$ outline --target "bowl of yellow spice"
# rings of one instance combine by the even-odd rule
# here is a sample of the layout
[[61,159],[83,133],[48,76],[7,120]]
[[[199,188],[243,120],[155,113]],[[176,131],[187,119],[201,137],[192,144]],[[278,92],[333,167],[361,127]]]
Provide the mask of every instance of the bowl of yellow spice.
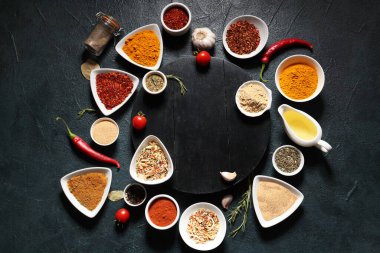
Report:
[[324,87],[325,79],[324,71],[319,63],[311,57],[304,55],[293,55],[283,60],[277,68],[275,75],[275,81],[278,91],[286,98],[295,102],[307,102],[317,97]]
[[157,70],[160,66],[162,61],[163,49],[163,45],[161,33],[158,24],[150,24],[136,29],[128,34],[123,38],[119,41],[115,48],[119,55],[131,63],[142,68],[150,70]]

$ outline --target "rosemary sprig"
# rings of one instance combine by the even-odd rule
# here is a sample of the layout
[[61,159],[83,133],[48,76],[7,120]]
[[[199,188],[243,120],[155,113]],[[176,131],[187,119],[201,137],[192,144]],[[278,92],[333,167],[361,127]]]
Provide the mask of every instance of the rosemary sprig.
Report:
[[92,113],[96,112],[96,110],[91,108],[86,108],[81,110],[76,114],[78,115],[78,119],[81,119],[84,115],[86,113]]
[[240,231],[244,232],[246,224],[248,217],[251,201],[252,186],[253,185],[249,184],[248,190],[243,194],[240,200],[236,206],[229,212],[227,217],[229,222],[230,226],[233,226],[238,216],[242,213],[242,219],[241,224],[229,233],[230,238],[231,237],[235,237]]
[[167,79],[173,79],[177,81],[180,87],[181,94],[184,95],[185,95],[185,94],[187,91],[187,89],[183,82],[181,78],[174,75],[166,75]]

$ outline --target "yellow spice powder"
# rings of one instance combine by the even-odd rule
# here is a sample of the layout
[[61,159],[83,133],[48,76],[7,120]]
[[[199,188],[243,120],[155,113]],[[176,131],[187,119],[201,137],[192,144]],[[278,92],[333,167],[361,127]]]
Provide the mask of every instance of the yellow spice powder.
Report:
[[281,215],[287,211],[295,202],[297,198],[295,194],[294,194],[289,190],[283,186],[277,183],[268,181],[260,181],[259,184],[257,193],[259,205],[261,211],[265,220],[268,221],[273,219]]
[[106,145],[111,143],[114,142],[118,135],[118,127],[112,122],[108,120],[104,120],[95,124],[92,130],[92,136],[96,142],[102,145]]

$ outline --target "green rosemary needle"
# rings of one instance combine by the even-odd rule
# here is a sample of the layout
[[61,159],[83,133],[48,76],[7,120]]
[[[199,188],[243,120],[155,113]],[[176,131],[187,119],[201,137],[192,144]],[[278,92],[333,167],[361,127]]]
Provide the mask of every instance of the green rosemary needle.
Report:
[[76,114],[78,115],[78,119],[81,119],[84,115],[86,113],[92,113],[96,112],[96,110],[91,108],[86,108],[81,110]]
[[185,95],[185,94],[187,91],[187,89],[183,82],[181,78],[174,75],[166,75],[167,79],[173,79],[177,81],[180,87],[181,94],[184,95]]

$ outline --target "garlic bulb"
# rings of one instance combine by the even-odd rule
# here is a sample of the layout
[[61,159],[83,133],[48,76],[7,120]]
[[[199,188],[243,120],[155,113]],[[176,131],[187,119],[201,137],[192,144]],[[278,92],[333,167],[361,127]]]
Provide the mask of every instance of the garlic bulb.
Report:
[[236,176],[237,178],[237,173],[235,172],[220,172],[220,173],[224,180],[229,182],[235,180]]
[[222,199],[221,203],[223,208],[227,210],[229,207],[233,199],[233,195],[229,194],[229,195],[224,196]]
[[199,50],[209,50],[213,48],[215,44],[216,39],[216,35],[208,28],[196,28],[192,34],[192,41],[194,48],[198,49]]

